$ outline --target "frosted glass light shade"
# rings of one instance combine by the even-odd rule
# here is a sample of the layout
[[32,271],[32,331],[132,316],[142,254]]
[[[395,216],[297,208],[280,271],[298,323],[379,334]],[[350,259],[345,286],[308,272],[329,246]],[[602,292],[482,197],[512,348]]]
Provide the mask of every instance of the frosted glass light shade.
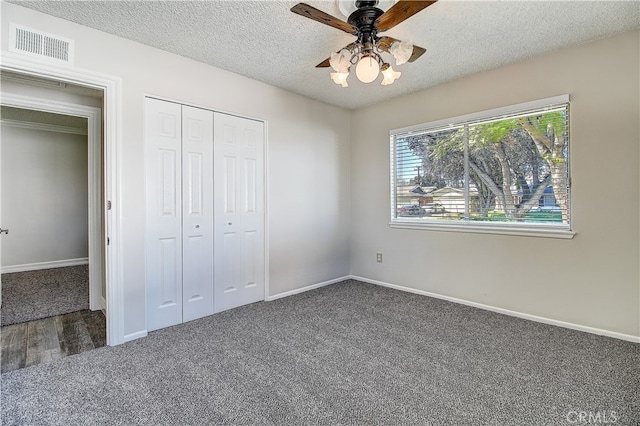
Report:
[[396,72],[398,71],[393,70],[392,66],[388,64],[384,64],[382,69],[383,79],[381,85],[388,85],[393,83],[396,79],[400,78],[401,74],[401,72]]
[[351,51],[344,49],[337,53],[331,53],[330,60],[330,65],[335,71],[339,73],[343,73],[347,72],[351,64],[350,60],[351,56]]
[[344,72],[344,73],[340,72],[336,72],[334,73],[330,73],[330,76],[332,80],[335,84],[341,85],[343,87],[348,87],[347,78],[349,74],[348,72]]
[[391,46],[389,52],[395,57],[397,66],[406,63],[410,58],[413,52],[413,43],[410,41],[395,41]]
[[356,75],[359,80],[364,83],[369,83],[373,81],[378,77],[380,70],[380,66],[375,58],[368,56],[363,56],[360,60],[356,66]]

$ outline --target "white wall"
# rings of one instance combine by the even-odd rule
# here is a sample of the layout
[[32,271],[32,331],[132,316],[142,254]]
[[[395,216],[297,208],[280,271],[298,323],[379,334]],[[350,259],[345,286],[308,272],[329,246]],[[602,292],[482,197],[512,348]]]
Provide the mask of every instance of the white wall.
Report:
[[[633,31],[469,77],[351,113],[351,191],[352,197],[351,270],[354,275],[550,319],[640,337],[639,216],[639,114],[639,31]],[[566,93],[571,97],[571,133],[572,209],[575,237],[571,240],[394,229],[389,228],[389,130]],[[376,264],[375,252],[384,252],[384,264]],[[411,78],[409,71],[402,77]]]
[[3,121],[1,126],[1,189],[2,203],[1,208],[2,226],[9,229],[10,233],[2,236],[2,267],[88,258],[88,217],[87,136],[18,127]]
[[121,197],[122,219],[121,223],[123,255],[125,337],[146,330],[144,275],[144,213],[143,104],[145,94],[169,98],[178,101],[268,120],[268,179],[270,296],[349,274],[349,112],[247,78],[14,5],[2,1],[2,50],[7,51],[7,31],[11,22],[75,40],[75,67],[120,77],[122,81],[123,118],[121,163],[119,167],[123,177]]

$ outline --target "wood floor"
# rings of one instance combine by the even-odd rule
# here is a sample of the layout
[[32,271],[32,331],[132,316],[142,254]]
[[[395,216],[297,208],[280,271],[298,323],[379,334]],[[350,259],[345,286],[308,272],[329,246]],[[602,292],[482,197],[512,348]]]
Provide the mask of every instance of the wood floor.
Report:
[[104,314],[100,311],[84,310],[29,322],[10,325],[1,328],[1,372],[3,373],[45,362],[51,361],[106,345],[106,322]]

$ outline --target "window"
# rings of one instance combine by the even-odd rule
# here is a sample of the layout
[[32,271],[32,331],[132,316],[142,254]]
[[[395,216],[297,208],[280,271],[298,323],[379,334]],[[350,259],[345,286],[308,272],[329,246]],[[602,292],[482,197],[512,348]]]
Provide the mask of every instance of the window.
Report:
[[391,226],[402,227],[560,237],[571,237],[570,207],[569,142],[569,110],[568,95],[547,99],[391,131]]

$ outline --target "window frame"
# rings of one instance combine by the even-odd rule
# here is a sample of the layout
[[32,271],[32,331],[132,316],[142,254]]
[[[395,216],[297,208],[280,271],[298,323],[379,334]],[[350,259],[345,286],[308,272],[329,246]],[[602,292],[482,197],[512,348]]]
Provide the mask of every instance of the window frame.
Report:
[[[482,222],[461,220],[457,221],[447,221],[425,218],[398,217],[396,213],[396,177],[397,173],[396,148],[395,138],[399,135],[404,135],[414,132],[422,133],[447,127],[455,128],[472,122],[511,116],[520,113],[537,109],[552,108],[562,104],[569,104],[569,94],[561,95],[473,113],[390,130],[389,134],[390,160],[390,220],[389,224],[390,228],[421,230],[455,232],[463,232],[552,238],[571,239],[574,235],[572,216],[572,197],[569,195],[569,223],[561,225],[515,222]],[[568,163],[568,173],[569,191],[571,192],[571,142],[569,138]],[[569,133],[570,131],[570,107],[568,111]]]

